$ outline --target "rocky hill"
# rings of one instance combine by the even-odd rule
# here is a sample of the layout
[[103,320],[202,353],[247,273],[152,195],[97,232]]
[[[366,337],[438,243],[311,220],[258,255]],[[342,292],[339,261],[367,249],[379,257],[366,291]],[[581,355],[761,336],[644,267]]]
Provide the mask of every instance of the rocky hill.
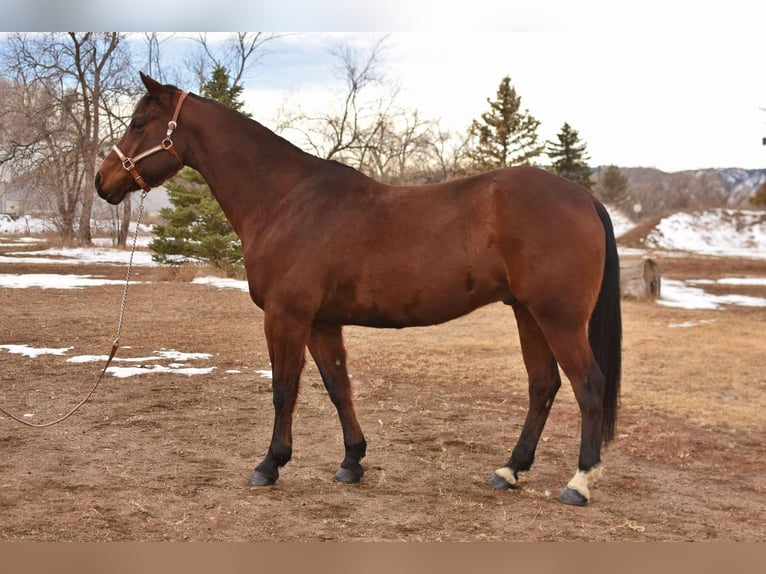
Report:
[[[621,209],[634,220],[643,220],[678,211],[689,211],[716,208],[749,208],[748,200],[766,179],[766,171],[736,168],[695,170],[669,173],[653,168],[619,168],[628,179],[628,195],[622,202]],[[598,180],[605,169],[602,165],[594,170],[594,179]]]

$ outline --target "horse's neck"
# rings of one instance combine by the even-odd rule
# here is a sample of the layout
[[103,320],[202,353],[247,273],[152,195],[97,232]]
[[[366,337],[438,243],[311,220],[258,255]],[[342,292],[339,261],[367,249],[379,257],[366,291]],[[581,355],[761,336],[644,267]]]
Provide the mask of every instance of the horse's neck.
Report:
[[316,168],[313,164],[317,159],[311,157],[258,123],[214,105],[204,116],[205,122],[190,120],[194,141],[186,164],[198,171],[206,181],[230,222],[238,233],[246,226],[255,224],[256,219],[269,217],[270,210],[290,188]]

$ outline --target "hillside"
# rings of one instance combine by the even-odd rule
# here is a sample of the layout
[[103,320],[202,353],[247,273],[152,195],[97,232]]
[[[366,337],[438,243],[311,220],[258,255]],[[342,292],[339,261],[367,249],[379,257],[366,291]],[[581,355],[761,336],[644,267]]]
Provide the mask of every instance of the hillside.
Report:
[[[628,179],[628,197],[620,207],[627,215],[636,220],[644,220],[672,212],[698,210],[714,208],[749,208],[748,200],[766,179],[766,171],[740,168],[706,169],[668,173],[654,168],[619,168]],[[602,165],[594,170],[594,179],[598,180],[606,168]]]
[[702,255],[730,257],[742,257],[750,259],[766,259],[766,211],[722,208],[674,213],[668,216],[655,218],[631,227],[630,220],[617,209],[613,208],[609,210],[612,216],[618,241],[621,246],[653,251],[679,251]]

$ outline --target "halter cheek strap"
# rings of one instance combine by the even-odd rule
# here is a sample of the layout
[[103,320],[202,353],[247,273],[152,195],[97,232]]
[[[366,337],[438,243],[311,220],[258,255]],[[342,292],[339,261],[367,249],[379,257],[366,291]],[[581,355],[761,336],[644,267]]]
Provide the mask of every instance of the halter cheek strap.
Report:
[[173,147],[173,143],[171,136],[177,127],[177,122],[181,107],[188,94],[182,91],[176,106],[172,120],[168,122],[168,126],[166,136],[161,143],[139,154],[132,158],[123,153],[116,144],[112,148],[122,163],[123,168],[129,172],[139,186],[146,192],[150,191],[151,187],[144,179],[137,170],[136,165],[139,161],[160,151],[167,151],[176,159],[179,165],[179,170],[184,165],[180,157]]

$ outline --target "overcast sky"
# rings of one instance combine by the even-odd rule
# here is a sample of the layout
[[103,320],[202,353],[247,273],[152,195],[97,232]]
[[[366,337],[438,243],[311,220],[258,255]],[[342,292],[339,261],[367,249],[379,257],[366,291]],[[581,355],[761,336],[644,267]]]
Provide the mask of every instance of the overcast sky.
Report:
[[[341,37],[364,46],[390,31],[385,58],[391,80],[401,85],[400,102],[453,129],[464,129],[487,108],[486,97],[493,97],[503,76],[509,75],[525,107],[541,122],[540,136],[550,140],[567,121],[587,144],[592,165],[651,166],[670,171],[711,167],[766,168],[766,62],[763,25],[766,20],[766,3],[749,0],[704,3],[681,0],[568,1],[564,0],[470,0],[452,4],[442,0],[390,0],[368,3],[361,0],[270,0],[164,1],[133,0],[129,6],[110,0],[42,0],[11,4],[4,15],[5,27],[20,30],[60,28],[103,29],[217,30],[250,29],[303,31],[279,43],[278,49],[262,60],[247,81],[247,103],[256,119],[269,120],[286,95],[295,101],[321,102],[332,82],[332,61],[328,48]],[[312,30],[362,30],[362,34],[331,34]]]
[[[766,133],[766,64],[761,40],[731,33],[711,37],[705,34],[659,35],[651,38],[639,33],[594,35],[555,31],[548,32],[440,33],[394,33],[387,37],[385,59],[391,80],[400,83],[400,102],[420,110],[425,117],[439,118],[447,128],[464,129],[488,107],[486,99],[494,96],[503,76],[509,75],[525,107],[541,122],[540,136],[552,140],[565,121],[570,124],[587,144],[593,165],[649,166],[671,171],[709,167],[766,168],[766,146],[761,145]],[[338,36],[313,34],[290,38],[260,63],[248,85],[248,104],[256,118],[269,116],[287,94],[291,101],[321,101],[323,91],[330,92],[333,63],[328,51]],[[369,46],[379,34],[345,36],[349,41]]]

